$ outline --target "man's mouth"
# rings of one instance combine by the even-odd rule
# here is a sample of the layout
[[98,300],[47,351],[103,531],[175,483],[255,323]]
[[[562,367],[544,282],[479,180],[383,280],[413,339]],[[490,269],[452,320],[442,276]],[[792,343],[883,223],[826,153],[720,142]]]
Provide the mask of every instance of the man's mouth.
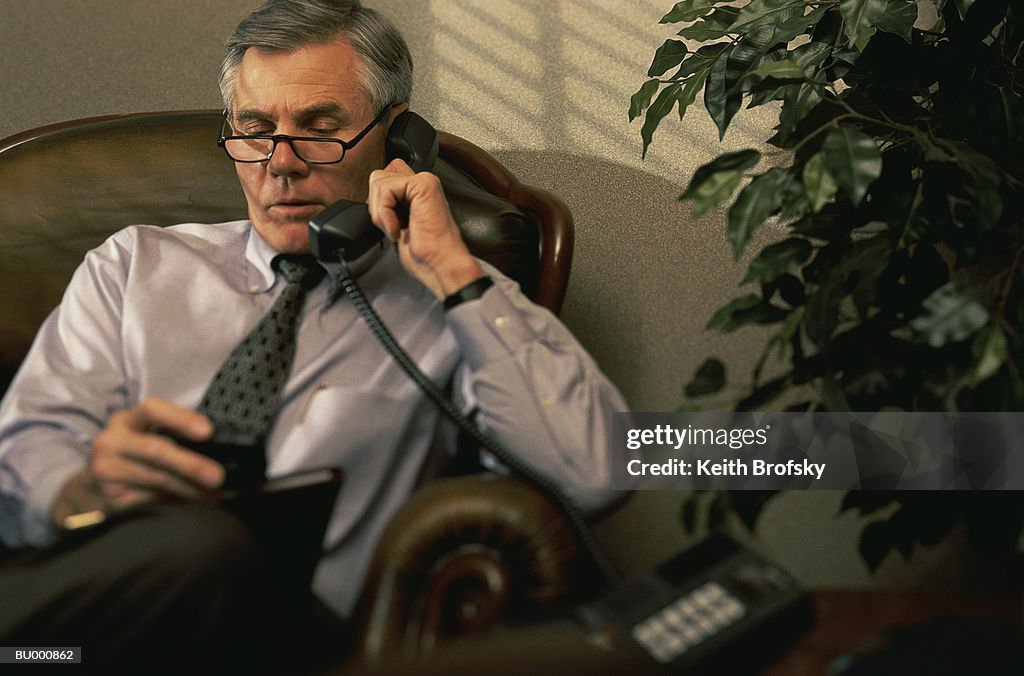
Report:
[[308,218],[313,216],[324,208],[321,203],[302,200],[282,200],[271,204],[270,210],[276,211],[290,217],[304,217]]

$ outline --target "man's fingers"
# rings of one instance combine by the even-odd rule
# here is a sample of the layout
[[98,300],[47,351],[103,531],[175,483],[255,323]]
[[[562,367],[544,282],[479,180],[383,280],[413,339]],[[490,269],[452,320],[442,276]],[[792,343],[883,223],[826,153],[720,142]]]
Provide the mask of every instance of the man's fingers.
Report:
[[[433,233],[450,235],[451,218],[441,183],[437,176],[427,172],[415,173],[402,160],[393,160],[386,169],[373,171],[369,177],[368,204],[371,219],[393,241],[398,241],[404,226],[413,227],[413,221]],[[399,170],[393,172],[392,166]]]
[[126,439],[103,433],[95,439],[91,467],[91,472],[100,483],[125,483],[149,489],[154,489],[185,497],[192,497],[204,490],[214,490],[222,484],[224,477],[224,468],[212,459],[179,446],[167,438],[151,434],[138,434]]
[[135,431],[145,432],[157,427],[173,432],[191,440],[200,441],[206,440],[213,433],[213,426],[209,419],[197,411],[179,406],[167,400],[156,397],[150,397],[137,406],[120,413],[124,418],[122,422]]
[[405,200],[405,186],[408,180],[407,176],[386,170],[376,170],[371,173],[369,185],[368,206],[371,219],[385,234],[391,241],[396,241],[400,235],[403,224],[398,214],[399,204]]
[[[224,478],[224,469],[220,464],[211,458],[180,446],[168,438],[156,435],[146,435],[144,441],[125,451],[126,456],[138,460],[166,473],[171,472],[196,484],[203,488],[214,489],[220,486]],[[160,484],[166,489],[179,485],[179,481],[171,475],[166,485]]]
[[124,484],[113,483],[105,484],[101,488],[105,505],[110,509],[105,511],[119,512],[137,506],[152,502],[157,498],[157,494],[150,490],[134,488]]
[[385,167],[384,172],[410,176],[416,173],[405,161],[400,158],[395,158]]
[[223,483],[224,468],[212,459],[182,447],[162,433],[175,433],[186,439],[200,441],[209,437],[212,432],[212,423],[204,416],[161,399],[151,398],[134,408],[112,414],[106,429],[93,439],[92,471],[100,482],[126,483],[149,489],[154,489],[192,498],[199,490],[215,489]]
[[169,433],[188,441],[204,441],[212,435],[213,424],[202,414],[158,398],[151,398],[132,408],[116,412],[110,416],[105,427],[93,440],[88,465],[63,486],[52,508],[54,522],[62,526],[67,517],[86,511],[120,511],[170,495],[188,499],[200,497],[224,484],[224,468],[212,459],[181,447],[162,433]]

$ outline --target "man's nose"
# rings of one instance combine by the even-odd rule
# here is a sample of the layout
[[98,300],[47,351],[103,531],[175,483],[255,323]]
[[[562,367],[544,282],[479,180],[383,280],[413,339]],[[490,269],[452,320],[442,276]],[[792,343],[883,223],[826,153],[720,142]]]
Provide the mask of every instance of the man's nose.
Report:
[[271,157],[268,161],[268,170],[274,175],[279,176],[306,175],[309,171],[309,165],[298,156],[295,151],[290,142],[286,140],[278,140],[273,150]]

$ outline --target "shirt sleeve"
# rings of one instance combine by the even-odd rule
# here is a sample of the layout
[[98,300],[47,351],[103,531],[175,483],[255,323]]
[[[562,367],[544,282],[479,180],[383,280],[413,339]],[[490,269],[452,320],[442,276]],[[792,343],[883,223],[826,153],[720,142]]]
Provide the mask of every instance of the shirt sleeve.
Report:
[[126,244],[132,233],[124,232],[89,253],[74,275],[58,308],[45,320],[0,407],[0,538],[9,546],[46,546],[56,537],[51,517],[51,507],[63,485],[87,463],[91,441],[112,412],[125,406],[125,376],[122,357],[121,310],[129,257]]
[[478,299],[460,304],[448,312],[448,322],[463,353],[463,366],[456,388],[469,406],[475,407],[480,428],[533,468],[560,483],[583,509],[595,509],[605,505],[618,494],[611,489],[614,465],[626,462],[624,446],[613,443],[613,414],[629,412],[625,400],[567,328],[548,310],[534,304],[521,293],[516,283],[498,274],[491,274],[496,283]]

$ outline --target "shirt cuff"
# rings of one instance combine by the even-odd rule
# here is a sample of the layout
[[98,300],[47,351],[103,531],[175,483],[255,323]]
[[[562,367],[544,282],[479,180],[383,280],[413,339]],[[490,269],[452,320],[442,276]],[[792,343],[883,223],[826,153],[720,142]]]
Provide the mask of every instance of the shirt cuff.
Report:
[[28,496],[22,518],[23,533],[26,544],[42,548],[51,544],[57,539],[57,532],[53,521],[52,512],[54,503],[61,490],[65,485],[81,468],[76,464],[55,467],[37,482]]
[[447,312],[448,323],[461,349],[465,361],[471,369],[478,369],[489,363],[512,358],[524,344],[537,340],[537,336],[526,323],[520,311],[513,305],[497,284],[485,291],[479,299],[462,303]]

